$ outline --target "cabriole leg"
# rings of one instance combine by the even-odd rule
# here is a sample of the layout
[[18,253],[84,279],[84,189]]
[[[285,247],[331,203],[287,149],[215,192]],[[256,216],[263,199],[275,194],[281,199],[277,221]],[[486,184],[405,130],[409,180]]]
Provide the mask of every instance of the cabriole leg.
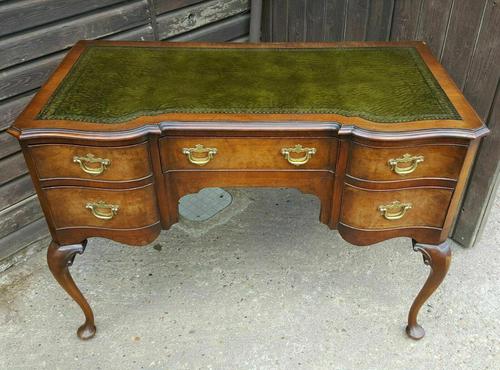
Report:
[[86,240],[81,244],[79,244],[60,246],[56,243],[52,241],[48,249],[47,258],[49,268],[55,278],[62,287],[73,299],[81,308],[85,316],[85,323],[77,329],[77,334],[80,339],[90,339],[95,335],[96,329],[94,322],[94,315],[87,301],[76,285],[69,271],[68,267],[72,265],[76,254],[81,254],[85,251]]
[[417,244],[414,240],[413,245],[413,250],[423,253],[424,264],[429,265],[431,269],[430,273],[424,285],[415,299],[410,309],[408,319],[408,326],[406,327],[406,331],[409,337],[416,340],[420,339],[425,335],[425,331],[417,322],[417,318],[420,308],[433,293],[445,278],[451,262],[451,250],[447,242],[445,242],[439,245],[429,245]]

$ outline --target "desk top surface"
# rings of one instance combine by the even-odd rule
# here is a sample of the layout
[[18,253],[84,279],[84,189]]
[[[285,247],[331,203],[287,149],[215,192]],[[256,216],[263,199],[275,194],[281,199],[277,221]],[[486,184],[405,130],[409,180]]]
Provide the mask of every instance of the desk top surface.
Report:
[[84,130],[116,130],[133,128],[142,124],[169,121],[316,121],[355,125],[369,130],[396,131],[427,128],[478,129],[482,124],[473,110],[425,45],[418,42],[396,43],[284,44],[245,44],[149,43],[92,41],[78,43],[14,125],[18,128],[60,128]]

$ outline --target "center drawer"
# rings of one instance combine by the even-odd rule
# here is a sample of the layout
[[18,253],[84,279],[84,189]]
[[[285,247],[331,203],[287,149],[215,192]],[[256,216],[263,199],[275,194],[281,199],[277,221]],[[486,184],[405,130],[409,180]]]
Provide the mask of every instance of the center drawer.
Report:
[[337,153],[337,140],[333,138],[240,138],[169,137],[160,139],[160,148],[162,167],[163,171],[183,169],[292,169],[298,168],[334,170]]

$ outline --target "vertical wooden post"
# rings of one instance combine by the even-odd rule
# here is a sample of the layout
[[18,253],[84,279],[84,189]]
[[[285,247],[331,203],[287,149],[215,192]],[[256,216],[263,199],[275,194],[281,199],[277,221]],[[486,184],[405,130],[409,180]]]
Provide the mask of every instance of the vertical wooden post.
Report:
[[456,242],[466,247],[472,247],[478,240],[484,227],[491,206],[494,201],[500,180],[500,165],[499,161],[500,155],[500,84],[498,84],[497,89],[487,123],[491,131],[490,135],[484,138],[480,147],[469,183],[455,227],[452,237]]
[[262,7],[262,0],[251,0],[251,10],[250,21],[249,42],[260,42],[261,34],[261,29]]

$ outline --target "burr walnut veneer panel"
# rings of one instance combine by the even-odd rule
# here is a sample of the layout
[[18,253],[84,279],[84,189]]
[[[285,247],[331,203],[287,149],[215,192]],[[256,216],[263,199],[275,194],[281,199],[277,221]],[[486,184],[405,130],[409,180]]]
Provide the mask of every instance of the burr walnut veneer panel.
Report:
[[[426,188],[409,188],[394,190],[370,190],[358,188],[348,185],[344,189],[341,222],[346,225],[362,229],[390,229],[408,227],[425,227],[442,228],[453,191],[453,189],[428,187]],[[410,204],[411,208],[405,211],[405,215],[398,219],[387,219],[379,208],[385,205],[390,204],[395,201],[405,204]]]
[[[212,148],[217,148],[217,152],[212,160],[202,167],[206,169],[289,169],[293,168],[282,153],[282,149],[293,148],[298,144],[305,148],[314,148],[315,152],[307,162],[299,167],[303,169],[317,169],[334,170],[337,151],[337,140],[332,138],[262,138],[258,137],[250,138],[209,138],[203,137],[167,138],[160,139],[160,151],[163,170],[189,169],[200,167],[188,161],[183,153],[183,148],[192,148],[199,144]],[[304,156],[304,153],[296,153],[292,151],[290,155],[293,160]]]
[[84,145],[52,144],[29,145],[29,153],[35,164],[38,177],[42,180],[64,178],[109,181],[130,181],[144,178],[151,175],[152,171],[149,156],[149,150],[147,142],[135,145],[111,147],[100,147]]
[[[139,228],[152,225],[159,221],[156,198],[153,185],[149,184],[143,187],[126,189],[100,189],[63,186],[44,189],[56,229],[86,227],[91,227],[111,229],[128,229]],[[98,206],[103,201],[109,205],[117,205],[114,216],[111,209]],[[95,209],[89,208],[88,204],[95,204]],[[98,219],[95,212],[102,217]]]
[[[376,181],[396,181],[404,179],[429,178],[439,178],[457,180],[460,174],[461,167],[466,155],[468,146],[464,145],[436,143],[432,144],[402,146],[394,147],[381,147],[374,143],[370,146],[353,141],[350,155],[350,159],[346,173],[354,177],[365,180]],[[404,158],[405,154],[411,157],[418,157],[422,160],[412,172],[400,175],[391,169],[389,162],[392,159]],[[398,164],[399,168],[403,169],[408,169],[415,164],[413,160],[408,162]]]

